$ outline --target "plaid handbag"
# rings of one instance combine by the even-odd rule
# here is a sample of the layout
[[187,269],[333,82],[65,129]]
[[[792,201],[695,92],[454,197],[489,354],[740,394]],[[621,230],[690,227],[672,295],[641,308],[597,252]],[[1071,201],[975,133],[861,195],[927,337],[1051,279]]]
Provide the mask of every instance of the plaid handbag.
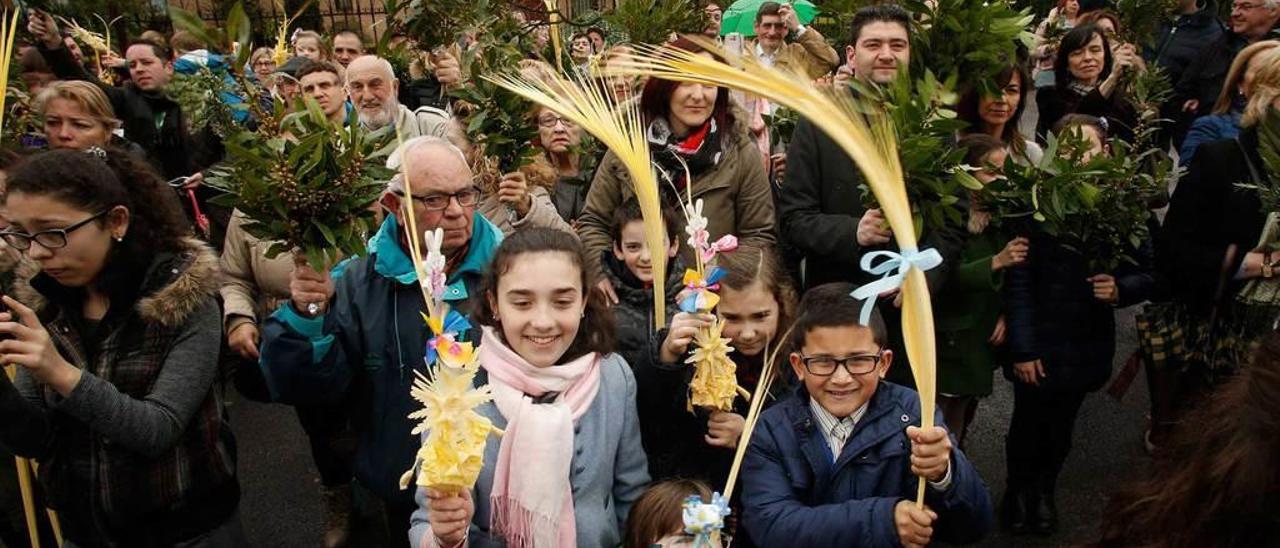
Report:
[[1185,304],[1174,301],[1148,303],[1135,317],[1139,355],[1149,367],[1160,369],[1176,368],[1182,370],[1197,369],[1211,375],[1230,370],[1248,353],[1248,343],[1239,320],[1244,317],[1244,306],[1232,300],[1224,305],[1223,297],[1238,248],[1233,244],[1226,249],[1216,286],[1213,306],[1208,315],[1192,313]]

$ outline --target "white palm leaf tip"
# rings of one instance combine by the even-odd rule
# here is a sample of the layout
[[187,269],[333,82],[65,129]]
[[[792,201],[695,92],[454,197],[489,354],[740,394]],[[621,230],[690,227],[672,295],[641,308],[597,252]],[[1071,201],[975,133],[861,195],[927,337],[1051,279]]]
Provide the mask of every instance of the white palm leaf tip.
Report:
[[[594,85],[579,75],[570,80],[554,72],[533,78],[519,74],[504,73],[484,76],[489,81],[571,120],[583,130],[594,136],[618,158],[627,170],[642,213],[647,243],[650,249],[665,249],[665,230],[663,226],[658,181],[652,165],[642,117],[637,102],[620,103],[610,87]],[[654,299],[655,327],[660,328],[665,325],[665,299]],[[653,254],[654,272],[666,272],[667,257],[663,254]],[[654,295],[665,295],[665,281],[663,276],[654,276]]]
[[[751,55],[733,57],[733,66],[701,54],[669,47],[638,45],[638,55],[621,58],[607,67],[607,72],[616,75],[651,77],[725,87],[748,92],[793,109],[828,135],[860,168],[891,226],[899,249],[914,250],[918,244],[896,145],[896,138],[889,119],[878,106],[860,103],[850,93],[813,85],[807,77],[765,66]],[[923,272],[916,268],[909,268],[903,286],[903,320],[905,345],[921,397],[923,426],[933,426],[936,355],[930,300]],[[730,59],[720,46],[701,37],[691,36],[691,40],[722,58]]]

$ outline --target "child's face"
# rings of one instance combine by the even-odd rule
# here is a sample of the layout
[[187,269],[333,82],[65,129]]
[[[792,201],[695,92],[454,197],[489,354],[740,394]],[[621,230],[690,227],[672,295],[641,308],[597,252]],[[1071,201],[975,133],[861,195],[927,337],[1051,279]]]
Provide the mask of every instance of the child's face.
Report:
[[717,309],[720,317],[724,319],[723,337],[731,339],[733,348],[747,356],[755,356],[764,351],[767,344],[774,339],[778,326],[778,304],[774,296],[763,283],[758,281],[740,290],[723,285],[720,292],[721,300]]
[[[620,241],[614,243],[614,254],[617,259],[623,262],[631,273],[644,284],[652,283],[654,276],[652,265],[652,257],[645,236],[643,221],[630,221],[624,226],[621,235]],[[678,241],[668,242],[667,257],[674,258],[678,250]]]
[[1082,163],[1087,163],[1099,155],[1103,155],[1107,153],[1107,148],[1098,131],[1095,127],[1088,125],[1081,125],[1072,129],[1076,136],[1084,139],[1087,145],[1087,149],[1081,158]]
[[585,310],[586,303],[581,282],[582,272],[567,254],[560,252],[538,252],[519,255],[513,259],[507,271],[499,277],[496,294],[489,295],[490,303],[508,344],[519,355],[536,367],[548,367],[557,363],[574,341]]
[[995,180],[1001,176],[1008,154],[1006,149],[1002,148],[998,148],[988,153],[984,158],[979,170],[974,173],[975,178],[985,185]]
[[304,37],[298,39],[295,45],[295,55],[299,57],[304,57],[316,61],[322,61],[319,45],[315,39],[311,37]]
[[[807,332],[801,353],[792,353],[790,359],[794,372],[804,384],[810,396],[835,417],[844,418],[851,415],[872,398],[879,383],[892,361],[892,351],[882,348],[876,343],[871,329],[856,325],[849,326],[817,327]],[[839,359],[856,358],[847,361],[843,367],[838,364],[832,364],[830,358]],[[828,358],[824,364],[822,358]],[[806,358],[811,363],[805,364]]]

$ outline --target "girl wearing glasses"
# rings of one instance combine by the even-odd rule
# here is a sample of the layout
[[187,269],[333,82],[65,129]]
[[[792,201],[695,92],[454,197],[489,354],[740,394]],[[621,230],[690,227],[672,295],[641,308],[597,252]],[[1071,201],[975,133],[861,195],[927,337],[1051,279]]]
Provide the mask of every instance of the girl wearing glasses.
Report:
[[0,443],[42,464],[40,477],[52,506],[58,508],[67,545],[176,545],[198,540],[200,546],[242,546],[244,542],[237,515],[239,488],[235,473],[234,442],[216,380],[220,339],[216,258],[210,248],[192,239],[175,198],[154,173],[130,155],[114,149],[102,158],[76,151],[56,150],[36,156],[10,171],[4,205],[12,225],[2,237],[40,267],[40,272],[3,300],[9,311],[0,314],[0,362],[19,365],[17,377],[12,383],[0,375]]

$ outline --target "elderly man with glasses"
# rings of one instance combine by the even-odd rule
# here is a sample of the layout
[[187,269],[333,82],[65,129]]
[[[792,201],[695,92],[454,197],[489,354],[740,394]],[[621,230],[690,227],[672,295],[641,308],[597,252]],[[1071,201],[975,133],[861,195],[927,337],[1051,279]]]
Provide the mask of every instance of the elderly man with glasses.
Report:
[[[469,315],[481,297],[481,279],[503,237],[498,228],[475,211],[482,197],[461,151],[444,139],[427,136],[405,141],[396,157],[405,169],[390,183],[380,203],[389,213],[378,232],[369,240],[369,254],[344,263],[330,272],[317,272],[299,262],[290,277],[291,299],[264,323],[260,363],[274,399],[285,403],[346,405],[359,438],[353,464],[357,500],[370,500],[380,516],[370,527],[382,530],[387,540],[402,544],[414,503],[412,490],[399,489],[399,475],[413,465],[418,439],[408,435],[414,424],[406,417],[418,407],[409,394],[416,372],[425,372],[424,358],[428,334],[421,317],[425,309],[403,227],[405,216],[413,215],[418,231],[443,230],[442,250],[447,260],[444,300],[463,315]],[[479,333],[461,333],[462,340],[474,339]],[[373,545],[377,542],[362,538],[359,545]]]

